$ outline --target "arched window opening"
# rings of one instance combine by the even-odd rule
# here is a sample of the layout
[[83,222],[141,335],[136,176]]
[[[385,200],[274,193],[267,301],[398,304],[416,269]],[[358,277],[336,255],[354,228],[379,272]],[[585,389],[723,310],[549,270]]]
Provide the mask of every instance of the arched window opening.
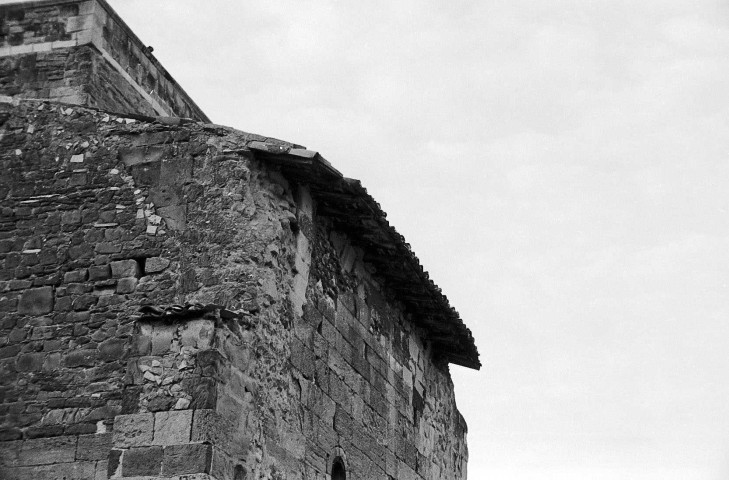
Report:
[[340,457],[336,457],[332,465],[331,480],[346,480],[346,471],[343,460]]
[[234,470],[234,480],[245,480],[247,479],[247,475],[246,471],[244,467],[240,465],[237,465]]

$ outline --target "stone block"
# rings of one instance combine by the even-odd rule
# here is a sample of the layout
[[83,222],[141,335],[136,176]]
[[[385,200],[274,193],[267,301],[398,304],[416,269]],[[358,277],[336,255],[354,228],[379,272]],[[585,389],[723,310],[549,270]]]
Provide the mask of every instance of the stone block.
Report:
[[214,408],[217,402],[217,398],[216,381],[211,378],[205,378],[194,377],[190,378],[184,378],[181,383],[184,392],[193,397],[189,408],[196,409],[207,409]]
[[137,413],[139,414],[121,415],[116,416],[114,420],[113,443],[115,447],[132,447],[152,444],[154,428],[154,413]]
[[152,331],[151,339],[152,345],[152,355],[163,355],[168,352],[177,329],[177,325],[167,325],[161,324],[159,325],[155,325]]
[[235,433],[235,426],[230,422],[225,420],[221,414],[212,409],[200,409],[194,411],[191,438],[191,442],[202,442],[209,443],[220,449],[233,457],[245,457],[250,443],[246,439],[242,439],[240,435]]
[[61,216],[61,224],[79,224],[81,221],[81,212],[78,210],[63,212]]
[[108,458],[112,444],[112,433],[105,433],[103,434],[82,435],[78,437],[78,443],[77,447],[76,460],[105,460]]
[[353,419],[341,406],[337,406],[335,411],[334,420],[334,427],[335,431],[346,438],[352,438],[353,434],[354,427],[354,423]]
[[18,304],[18,313],[26,315],[42,315],[53,311],[54,296],[52,286],[43,287],[25,290],[21,295]]
[[210,320],[192,320],[185,323],[180,332],[180,341],[183,346],[196,347],[200,349],[210,348],[214,334],[214,322]]
[[20,439],[16,441],[4,441],[2,444],[2,448],[0,448],[0,465],[13,466],[18,465],[18,459],[21,447],[23,443]]
[[185,157],[178,156],[171,158],[163,159],[161,165],[161,182],[168,185],[181,185],[188,182],[192,179],[193,163],[192,157]]
[[114,278],[139,277],[140,273],[138,263],[134,260],[122,260],[116,261],[110,263],[112,275],[113,279]]
[[18,371],[23,372],[37,372],[41,371],[43,365],[45,353],[28,353],[19,355],[16,360],[16,367]]
[[98,302],[98,296],[91,294],[84,294],[86,295],[81,295],[73,300],[72,308],[77,311],[84,311],[89,309],[93,306]]
[[200,473],[208,473],[210,469],[212,453],[212,446],[209,444],[187,444],[183,445],[176,445],[165,447],[162,468],[162,475],[167,476]]
[[125,277],[127,278],[122,278],[117,282],[116,291],[119,294],[127,294],[132,293],[135,291],[138,280],[136,277]]
[[293,337],[291,340],[291,355],[290,359],[293,366],[298,369],[303,376],[308,379],[312,379],[314,375],[314,354],[313,350],[309,348],[297,338]]
[[[12,440],[16,440],[20,439],[24,435],[22,431],[16,428],[0,428],[0,442],[7,442]],[[4,449],[0,449],[0,464],[2,464],[2,450]]]
[[89,267],[88,272],[88,276],[90,281],[97,281],[109,279],[111,275],[110,265],[98,265]]
[[21,466],[36,465],[45,465],[68,462],[73,462],[75,458],[76,448],[76,437],[72,436],[64,436],[62,437],[42,438],[27,440],[23,442],[17,457],[17,465]]
[[244,480],[251,477],[247,477],[247,470],[235,460],[214,445],[212,447],[212,455],[210,471],[211,477],[217,479]]
[[76,270],[68,272],[64,274],[64,283],[72,283],[83,282],[87,280],[88,276],[88,269],[79,269],[81,270]]
[[184,231],[186,224],[186,205],[169,205],[171,206],[162,207],[157,209],[159,215],[162,216],[169,229],[176,231]]
[[421,477],[417,474],[413,468],[404,462],[400,460],[397,467],[397,476],[398,480],[420,480]]
[[117,338],[111,338],[99,344],[98,348],[102,359],[107,360],[119,360],[123,357],[124,351],[125,341],[121,339]]
[[127,450],[123,453],[121,462],[122,466],[122,477],[145,476],[157,476],[160,474],[164,449],[160,446],[147,446],[145,447],[133,447]]
[[119,244],[112,242],[101,242],[96,245],[95,249],[96,253],[101,254],[110,254],[117,253],[121,252],[122,248]]
[[313,414],[320,418],[325,425],[332,426],[336,408],[335,402],[327,395],[318,388],[312,387],[309,392],[309,403],[308,401],[309,408]]
[[110,478],[118,475],[121,472],[118,472],[121,461],[121,456],[124,451],[117,449],[112,449],[109,453],[107,464],[107,474],[105,478]]
[[62,463],[50,465],[45,465],[18,467],[10,468],[0,466],[0,479],[7,480],[44,480],[48,479],[79,480],[84,480],[95,479],[95,468],[96,462],[90,462],[86,461],[82,462],[77,462],[70,463]]
[[93,366],[98,358],[99,354],[98,350],[78,350],[67,353],[62,360],[66,367],[70,367],[71,368],[84,366],[89,367]]
[[343,407],[348,412],[352,412],[352,397],[353,393],[345,383],[334,374],[329,375],[330,382],[329,387],[329,395],[335,402]]
[[170,262],[169,260],[161,257],[151,257],[146,259],[145,264],[145,273],[151,274],[152,273],[158,273],[163,271],[169,266]]
[[181,410],[177,411],[164,411],[155,413],[153,445],[173,445],[186,443],[190,441],[191,432],[193,420],[193,410]]
[[146,162],[145,161],[145,148],[123,148],[119,150],[119,157],[122,162],[127,166],[132,166]]
[[176,401],[174,397],[164,394],[159,394],[148,402],[147,406],[148,410],[152,412],[165,411],[172,409]]

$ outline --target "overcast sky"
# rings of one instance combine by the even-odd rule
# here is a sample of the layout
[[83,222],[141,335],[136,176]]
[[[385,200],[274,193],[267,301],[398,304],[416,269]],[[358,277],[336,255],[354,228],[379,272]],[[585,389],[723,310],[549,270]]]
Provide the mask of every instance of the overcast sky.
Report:
[[452,367],[459,407],[469,424],[470,480],[584,479],[637,480],[726,480],[729,476],[729,3],[725,1],[633,0],[336,1],[108,0],[214,122],[295,142],[318,151],[346,176],[361,179],[472,329],[485,367],[479,372]]

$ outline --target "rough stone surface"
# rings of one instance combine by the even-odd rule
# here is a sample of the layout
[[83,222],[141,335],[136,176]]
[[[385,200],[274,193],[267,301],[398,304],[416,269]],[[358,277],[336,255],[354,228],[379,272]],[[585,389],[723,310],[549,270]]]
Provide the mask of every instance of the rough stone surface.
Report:
[[49,286],[36,288],[26,290],[21,294],[18,305],[18,312],[27,315],[40,315],[50,313],[53,309],[53,300],[54,302],[53,288]]
[[156,446],[148,446],[146,447],[133,447],[125,451],[122,456],[122,463],[121,465],[123,477],[145,476],[160,476],[163,451],[162,447]]
[[210,470],[212,451],[211,445],[207,444],[186,444],[184,445],[174,445],[165,447],[162,468],[162,476],[168,476],[185,474],[204,473],[208,473]]
[[[478,367],[478,357],[469,332],[416,262],[402,239],[387,224],[376,204],[356,182],[344,179],[316,154],[291,144],[214,125],[177,121],[160,121],[41,101],[0,102],[0,272],[0,478],[109,478],[324,479],[339,457],[351,478],[463,480],[467,458],[466,425],[456,407],[448,362]],[[45,89],[13,72],[42,71],[62,82],[78,60],[90,69],[96,54],[75,50],[46,58],[36,68],[13,56],[0,88]],[[70,8],[60,27],[87,25],[85,19],[67,20],[92,13],[91,1],[54,3],[48,14],[62,18],[61,8]],[[105,41],[121,49],[125,31],[111,28]],[[3,9],[8,25],[25,29],[29,22]],[[98,74],[119,88],[120,83],[101,69]]]
[[170,264],[170,260],[164,258],[158,257],[151,257],[146,260],[145,267],[145,272],[150,273],[157,273],[161,272],[167,268]]
[[82,435],[78,437],[78,441],[76,457],[77,460],[85,460],[92,461],[105,460],[108,458],[112,444],[112,435],[109,433],[102,434]]
[[190,435],[192,424],[192,410],[182,410],[180,411],[164,411],[155,413],[154,430],[154,434],[153,443],[160,445],[170,445],[183,444],[190,441]]
[[154,433],[154,415],[150,413],[138,413],[140,414],[118,415],[114,420],[113,444],[118,447],[129,447],[147,445],[151,445]]
[[140,272],[138,263],[134,260],[122,260],[118,261],[114,261],[110,263],[112,278],[135,278],[139,276]]

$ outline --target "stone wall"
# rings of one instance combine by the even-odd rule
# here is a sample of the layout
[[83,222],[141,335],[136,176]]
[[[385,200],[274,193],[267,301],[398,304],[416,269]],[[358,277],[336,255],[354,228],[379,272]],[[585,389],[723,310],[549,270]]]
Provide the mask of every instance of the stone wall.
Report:
[[[427,337],[413,325],[403,308],[370,272],[371,268],[362,261],[363,252],[351,244],[348,237],[332,228],[326,218],[317,218],[313,227],[305,231],[312,239],[312,257],[307,298],[303,316],[294,320],[294,335],[290,345],[294,395],[290,397],[292,416],[289,423],[276,429],[278,438],[286,439],[286,432],[302,433],[307,445],[303,452],[307,472],[327,472],[337,451],[344,458],[348,473],[353,478],[400,479],[465,479],[465,466],[468,456],[465,440],[466,424],[456,408],[447,364],[433,362],[432,353],[422,339]],[[294,463],[301,451],[286,449],[276,463],[285,465]],[[284,478],[295,478],[294,471]]]
[[259,160],[249,147],[255,143],[288,151],[294,145],[217,126],[166,119],[131,119],[85,108],[31,101],[0,103],[0,163],[5,174],[0,180],[0,478],[75,478],[324,479],[336,458],[343,462],[351,479],[465,479],[465,424],[455,406],[447,364],[434,360],[427,341],[404,307],[386,289],[348,237],[321,216],[306,184]]
[[208,121],[204,114],[153,56],[147,46],[142,43],[103,0],[47,0],[0,7],[0,94],[27,98],[44,98],[72,104],[92,106],[116,112],[146,115],[170,115]]
[[92,69],[94,53],[90,47],[62,48],[49,51],[23,54],[19,55],[0,57],[0,92],[6,95],[23,97],[28,98],[51,99],[70,104],[86,104],[89,99],[86,89]]

